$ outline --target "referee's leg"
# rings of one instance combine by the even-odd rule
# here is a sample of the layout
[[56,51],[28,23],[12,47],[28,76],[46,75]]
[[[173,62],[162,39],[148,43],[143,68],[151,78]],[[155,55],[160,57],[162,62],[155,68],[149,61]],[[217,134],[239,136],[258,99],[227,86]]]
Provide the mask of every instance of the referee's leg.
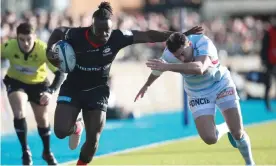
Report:
[[38,133],[42,141],[43,145],[42,158],[46,161],[48,165],[57,165],[57,161],[54,156],[55,155],[51,152],[50,143],[51,143],[50,140],[51,132],[49,119],[48,115],[49,107],[48,105],[40,105],[38,102],[30,101],[31,105],[32,106],[37,124]]
[[28,102],[28,98],[27,94],[23,91],[19,91],[14,91],[8,94],[9,101],[13,112],[14,118],[14,127],[19,140],[21,145],[23,155],[22,158],[23,161],[22,161],[24,165],[31,165],[32,163],[31,153],[28,145],[27,138],[27,123],[25,118],[26,116],[26,110],[25,110],[27,102]]

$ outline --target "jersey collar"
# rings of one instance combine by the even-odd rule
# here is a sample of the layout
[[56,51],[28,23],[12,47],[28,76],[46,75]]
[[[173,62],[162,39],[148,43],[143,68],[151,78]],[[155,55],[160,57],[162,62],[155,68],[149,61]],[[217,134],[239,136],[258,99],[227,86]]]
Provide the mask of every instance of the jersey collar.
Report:
[[101,44],[97,44],[90,40],[89,35],[89,30],[88,28],[85,32],[85,35],[86,39],[90,44],[91,45],[95,48],[97,48],[103,45]]

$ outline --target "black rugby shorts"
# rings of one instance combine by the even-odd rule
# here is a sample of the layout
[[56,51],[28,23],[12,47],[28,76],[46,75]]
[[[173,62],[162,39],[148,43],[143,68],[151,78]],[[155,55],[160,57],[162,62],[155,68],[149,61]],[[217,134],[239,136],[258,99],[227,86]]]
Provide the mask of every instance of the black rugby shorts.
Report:
[[28,100],[37,104],[40,105],[40,97],[42,92],[46,91],[48,87],[50,84],[48,80],[45,81],[41,83],[35,84],[26,84],[22,82],[15,79],[11,78],[7,76],[6,75],[3,81],[6,87],[6,89],[8,93],[8,95],[12,93],[12,92],[19,91],[25,92],[28,96]]
[[61,87],[57,103],[69,104],[74,106],[75,107],[85,110],[96,110],[107,111],[108,99],[110,94],[110,90],[108,85],[102,85],[96,86],[92,88],[84,90],[76,90],[73,86],[69,86],[64,84]]

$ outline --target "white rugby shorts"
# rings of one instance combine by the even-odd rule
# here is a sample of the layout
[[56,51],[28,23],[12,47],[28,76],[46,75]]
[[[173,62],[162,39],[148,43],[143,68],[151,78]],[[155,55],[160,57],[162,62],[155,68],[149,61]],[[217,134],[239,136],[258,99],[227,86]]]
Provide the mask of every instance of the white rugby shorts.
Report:
[[237,108],[240,106],[239,103],[239,97],[236,90],[236,87],[231,77],[232,76],[225,76],[220,82],[215,85],[216,86],[215,90],[210,93],[206,95],[200,96],[198,96],[191,94],[188,97],[188,104],[194,118],[195,119],[200,116],[207,115],[211,115],[215,116],[216,110],[216,106],[221,110],[219,111],[224,111],[230,108]]

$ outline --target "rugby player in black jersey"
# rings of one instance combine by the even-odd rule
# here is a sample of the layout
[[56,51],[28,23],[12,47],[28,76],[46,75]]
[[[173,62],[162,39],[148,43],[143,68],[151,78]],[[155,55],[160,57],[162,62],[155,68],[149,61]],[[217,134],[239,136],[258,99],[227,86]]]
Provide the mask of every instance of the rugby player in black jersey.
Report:
[[[55,113],[54,130],[57,137],[62,139],[70,135],[69,146],[72,150],[78,146],[83,128],[83,124],[81,120],[77,120],[79,113],[82,109],[83,119],[86,132],[86,140],[81,149],[77,165],[85,165],[91,161],[96,151],[101,132],[105,124],[107,107],[109,94],[109,87],[107,83],[111,65],[120,49],[133,44],[152,42],[164,42],[173,32],[167,31],[161,32],[153,30],[144,31],[112,29],[112,8],[108,2],[102,2],[99,6],[98,10],[93,13],[93,24],[89,27],[74,28],[62,27],[55,29],[51,35],[48,42],[48,58],[51,63],[58,67],[60,62],[56,54],[52,48],[58,40],[64,40],[71,44],[76,54],[77,61],[74,71],[70,72],[67,77],[61,88]],[[195,33],[201,33],[203,29],[200,27],[195,27],[184,33],[188,35]]]

